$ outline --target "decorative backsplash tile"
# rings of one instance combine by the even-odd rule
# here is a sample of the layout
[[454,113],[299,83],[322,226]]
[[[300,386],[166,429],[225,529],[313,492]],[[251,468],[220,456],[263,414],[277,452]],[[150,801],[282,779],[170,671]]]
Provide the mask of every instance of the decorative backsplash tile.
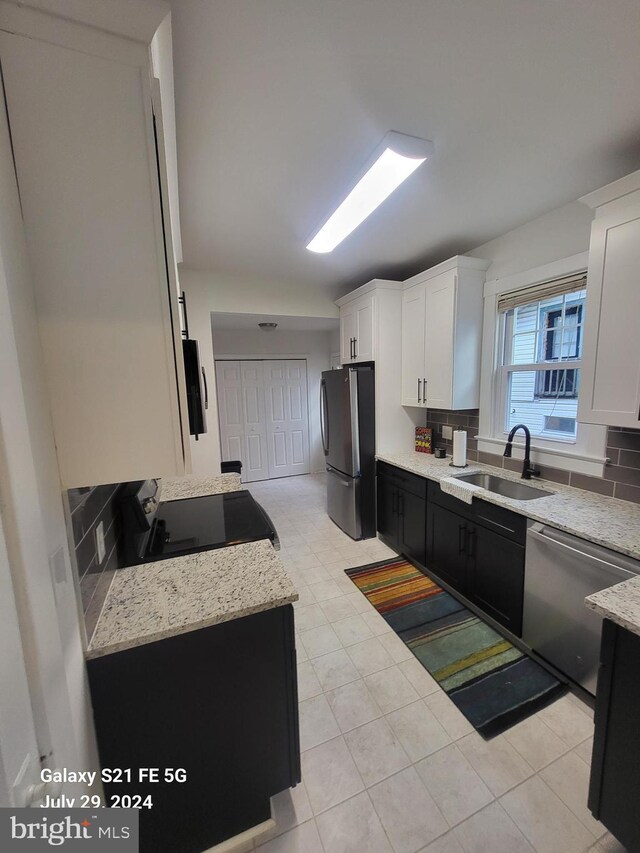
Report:
[[[606,454],[609,459],[602,478],[566,471],[549,466],[538,466],[541,470],[541,476],[549,480],[621,499],[640,503],[640,430],[635,430],[612,427],[608,429]],[[441,425],[451,425],[455,429],[465,429],[467,433],[467,454],[469,461],[476,461],[514,471],[521,470],[522,460],[505,458],[500,454],[478,452],[476,438],[479,427],[479,410],[452,411],[429,409],[426,426],[433,429],[433,446],[444,446],[449,455],[452,449],[452,442],[441,435]]]
[[[75,565],[77,569],[87,636],[88,640],[92,634],[115,571],[120,564],[119,553],[121,530],[118,502],[121,484],[112,484],[100,486],[72,489],[67,492],[70,530],[73,540],[71,544],[75,553]],[[96,538],[96,528],[102,521],[105,543],[105,556],[102,562],[98,562]]]

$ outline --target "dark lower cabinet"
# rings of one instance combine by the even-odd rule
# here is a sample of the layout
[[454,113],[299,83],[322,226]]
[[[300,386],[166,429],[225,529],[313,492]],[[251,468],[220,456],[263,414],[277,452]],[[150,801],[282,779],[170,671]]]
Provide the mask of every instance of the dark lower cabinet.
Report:
[[606,619],[603,623],[600,667],[596,697],[595,730],[589,797],[589,807],[596,819],[600,820],[628,851],[640,851],[640,725],[640,637]]
[[419,564],[424,565],[426,554],[426,481],[391,466],[384,468],[379,464],[377,482],[377,527],[380,538],[393,549]]
[[429,501],[427,516],[428,545],[427,549],[428,559],[428,567],[437,573],[439,577],[455,589],[464,592],[467,588],[468,561],[465,553],[468,522],[456,514]]
[[437,484],[430,483],[427,518],[427,543],[426,566],[439,578],[517,636],[521,636],[524,582],[526,519],[479,500],[468,506],[442,492]]
[[474,525],[469,528],[467,536],[467,552],[469,556],[467,586],[467,597],[490,616],[517,636],[521,637],[524,587],[524,567],[525,551],[524,547],[479,525]]
[[[300,761],[293,607],[288,605],[87,661],[101,765],[105,768],[131,768],[132,780],[104,785],[108,806],[113,796],[152,796],[153,808],[140,810],[140,853],[199,853],[269,818],[271,796],[300,782]],[[139,779],[139,768],[159,768],[160,780],[167,769],[185,768],[187,781],[150,783]]]

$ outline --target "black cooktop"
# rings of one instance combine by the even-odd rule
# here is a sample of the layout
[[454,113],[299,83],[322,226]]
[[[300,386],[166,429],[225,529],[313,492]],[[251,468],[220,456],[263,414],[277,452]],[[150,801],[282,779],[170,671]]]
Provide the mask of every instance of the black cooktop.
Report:
[[276,534],[272,523],[264,511],[247,490],[164,502],[160,503],[154,519],[145,554],[144,561],[155,560],[264,539],[275,540]]

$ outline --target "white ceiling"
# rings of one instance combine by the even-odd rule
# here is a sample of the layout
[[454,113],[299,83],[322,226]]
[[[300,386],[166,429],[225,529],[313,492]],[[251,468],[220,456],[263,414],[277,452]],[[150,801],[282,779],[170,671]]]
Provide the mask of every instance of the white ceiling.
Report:
[[212,312],[211,317],[211,325],[213,330],[252,331],[262,331],[266,335],[273,334],[273,330],[261,330],[257,327],[260,322],[277,322],[277,331],[302,331],[321,332],[334,331],[339,328],[339,320],[335,318],[327,318],[271,315]]
[[[453,254],[463,252],[640,167],[640,0],[309,0],[174,0],[172,5],[180,199],[184,265],[340,290],[375,277],[403,278]],[[330,255],[315,255],[304,249],[309,237],[336,206],[373,149],[390,129],[434,140],[436,154]]]

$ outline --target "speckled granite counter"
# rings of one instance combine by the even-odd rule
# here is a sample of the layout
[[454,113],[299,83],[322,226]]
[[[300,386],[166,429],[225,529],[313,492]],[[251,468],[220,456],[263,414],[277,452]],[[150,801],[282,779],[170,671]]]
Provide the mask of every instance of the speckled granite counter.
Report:
[[298,593],[269,541],[262,541],[201,552],[117,570],[86,653],[87,658],[98,657],[288,604],[298,599]]
[[[477,496],[483,500],[502,506],[515,512],[640,560],[640,505],[600,495],[540,479],[535,479],[528,483],[533,488],[538,485],[554,494],[534,500],[520,501],[482,489]],[[507,479],[521,480],[517,473],[478,463],[471,463],[464,471],[450,467],[450,458],[438,459],[431,455],[410,451],[392,454],[378,454],[377,459],[437,482],[446,477],[477,471],[484,471],[495,474]]]
[[585,599],[586,606],[606,618],[634,633],[640,635],[640,576],[622,582],[614,586],[591,595]]
[[240,474],[234,473],[229,473],[210,477],[189,477],[161,479],[160,501],[169,501],[237,491],[242,489]]

